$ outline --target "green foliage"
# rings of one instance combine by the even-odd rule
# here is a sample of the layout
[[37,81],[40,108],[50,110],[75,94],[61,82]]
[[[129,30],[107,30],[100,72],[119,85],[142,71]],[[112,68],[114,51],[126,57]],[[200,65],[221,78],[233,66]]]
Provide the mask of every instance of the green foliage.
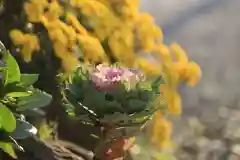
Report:
[[20,79],[20,85],[23,86],[29,86],[34,84],[38,79],[38,74],[21,74]]
[[[112,123],[121,126],[137,125],[145,123],[152,115],[155,111],[161,107],[160,102],[158,107],[152,105],[157,103],[152,103],[155,101],[155,97],[159,96],[160,92],[159,87],[162,82],[162,78],[158,77],[153,80],[148,80],[143,78],[138,81],[136,85],[126,84],[122,83],[117,85],[116,88],[107,92],[100,91],[94,86],[89,74],[92,69],[82,66],[66,81],[66,87],[63,93],[68,103],[69,103],[74,107],[75,113],[75,117],[77,118],[81,117],[86,114],[91,116],[90,120],[95,122],[106,123]],[[119,66],[119,64],[116,65]],[[71,111],[72,114],[72,108]]]
[[20,97],[17,99],[16,103],[18,107],[15,109],[18,111],[22,111],[30,109],[35,109],[37,108],[46,106],[50,104],[51,100],[51,96],[48,94],[37,89],[34,89],[34,90],[30,96]]
[[16,127],[16,120],[13,114],[4,104],[0,103],[0,129],[2,129],[9,133],[14,131]]
[[21,76],[19,67],[16,61],[12,55],[8,52],[7,56],[6,57],[6,65],[7,65],[5,73],[5,85],[15,82],[19,82],[20,80],[20,78]]
[[25,120],[24,112],[29,111],[33,111],[38,108],[48,105],[51,101],[52,97],[46,93],[34,88],[32,85],[37,81],[39,75],[33,74],[21,74],[19,67],[14,57],[8,52],[7,52],[1,42],[1,54],[4,55],[3,63],[6,63],[0,67],[1,74],[4,75],[0,79],[1,80],[0,89],[0,148],[5,152],[9,154],[13,157],[16,157],[14,149],[18,149],[22,150],[22,147],[18,145],[15,139],[21,139],[26,138],[35,134],[36,134],[37,130],[34,126]]
[[10,155],[14,158],[16,158],[16,156],[13,146],[13,144],[8,142],[0,142],[0,147],[4,152],[9,154]]

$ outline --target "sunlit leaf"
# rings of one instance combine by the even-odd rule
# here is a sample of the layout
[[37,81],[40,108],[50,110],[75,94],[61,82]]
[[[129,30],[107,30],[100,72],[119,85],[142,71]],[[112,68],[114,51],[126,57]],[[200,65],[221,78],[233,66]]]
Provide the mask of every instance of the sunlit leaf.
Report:
[[34,84],[38,79],[39,75],[37,74],[21,74],[20,81],[20,85],[25,86],[29,86]]
[[15,82],[20,81],[20,70],[16,60],[15,59],[8,51],[8,54],[6,60],[7,69],[5,73],[6,73],[5,78],[5,85],[11,83]]
[[1,128],[3,129],[7,132],[11,132],[15,130],[16,126],[16,120],[13,114],[4,104],[0,103],[0,120]]
[[25,121],[21,120],[17,120],[16,130],[15,128],[14,132],[11,133],[11,136],[16,139],[24,139],[30,136],[36,135],[37,133],[37,129],[31,124]]
[[39,90],[34,90],[32,95],[27,97],[22,97],[18,98],[17,103],[18,106],[17,111],[22,111],[28,109],[33,109],[43,107],[49,105],[52,99],[52,96],[46,93]]
[[11,92],[6,94],[8,95],[6,96],[15,98],[20,97],[24,97],[29,96],[33,93],[29,92]]
[[14,158],[16,158],[17,157],[14,150],[13,145],[12,143],[6,142],[0,142],[0,147],[4,152],[8,154]]

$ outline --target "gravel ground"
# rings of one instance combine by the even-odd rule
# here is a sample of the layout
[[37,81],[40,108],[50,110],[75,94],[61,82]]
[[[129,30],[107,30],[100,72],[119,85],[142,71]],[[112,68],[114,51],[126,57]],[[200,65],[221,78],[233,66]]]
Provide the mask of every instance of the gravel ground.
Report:
[[155,18],[157,23],[162,26],[165,36],[165,41],[168,43],[172,41],[177,41],[186,49],[191,59],[199,63],[203,72],[203,76],[201,82],[194,88],[181,88],[183,99],[184,114],[181,119],[176,120],[174,139],[180,144],[180,149],[178,150],[177,159],[182,160],[240,160],[240,90],[239,86],[240,78],[240,21],[238,17],[240,14],[240,0],[177,0],[142,0],[142,9],[152,13]]

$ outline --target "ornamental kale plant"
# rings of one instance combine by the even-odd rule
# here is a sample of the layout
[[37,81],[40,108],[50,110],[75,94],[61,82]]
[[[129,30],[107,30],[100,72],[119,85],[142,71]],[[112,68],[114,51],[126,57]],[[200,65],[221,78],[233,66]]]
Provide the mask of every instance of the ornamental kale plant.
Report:
[[76,118],[80,118],[80,120],[91,122],[95,124],[97,123],[102,125],[109,124],[116,126],[130,126],[135,125],[140,126],[145,123],[148,119],[152,117],[153,113],[157,110],[165,108],[160,99],[159,100],[160,90],[160,84],[164,82],[160,76],[154,79],[148,79],[141,73],[137,71],[124,68],[118,65],[109,66],[104,64],[100,64],[95,67],[82,65],[66,82],[66,88],[63,93],[66,99],[72,106],[67,108],[72,111],[73,111]]
[[0,43],[0,51],[3,58],[1,62],[0,71],[1,71],[0,98],[0,149],[9,154],[13,157],[16,157],[14,150],[17,149],[24,151],[24,149],[17,142],[18,139],[23,139],[36,134],[38,130],[32,125],[26,121],[26,115],[30,115],[34,116],[33,113],[37,113],[40,107],[43,107],[47,105],[51,102],[52,97],[48,94],[37,89],[32,86],[38,79],[38,75],[34,74],[21,74],[19,67],[13,56],[8,52],[6,50],[2,43]]

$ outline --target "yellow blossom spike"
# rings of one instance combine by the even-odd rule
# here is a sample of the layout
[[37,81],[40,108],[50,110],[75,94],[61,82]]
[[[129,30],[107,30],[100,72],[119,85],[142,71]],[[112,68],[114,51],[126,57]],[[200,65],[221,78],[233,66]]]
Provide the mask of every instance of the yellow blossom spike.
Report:
[[22,48],[21,53],[25,62],[30,62],[32,60],[32,56],[33,52],[38,51],[39,51],[40,48],[39,43],[38,37],[34,35],[30,34],[23,35],[25,36],[25,42],[21,44],[22,46]]
[[200,80],[201,76],[202,72],[201,74],[201,70],[199,66],[199,65],[194,62],[190,62],[187,67],[187,74],[186,79],[187,77],[187,83],[191,86],[197,85],[195,84]]
[[103,62],[107,60],[107,58],[105,54],[105,52],[100,42],[97,38],[90,36],[86,36],[78,35],[77,38],[79,41],[81,49],[83,50],[84,56],[85,59],[94,62]]
[[111,49],[113,55],[118,61],[122,62],[129,67],[133,66],[134,58],[135,60],[136,56],[134,52],[134,38],[131,27],[126,26],[119,26],[119,28],[116,28],[116,29],[111,35],[108,40],[108,44],[110,49]]
[[49,35],[50,39],[54,42],[58,42],[64,46],[67,46],[68,42],[67,38],[63,31],[59,28],[55,28],[57,29],[48,30]]
[[156,43],[162,42],[163,38],[163,34],[160,28],[155,24],[154,25],[154,20],[151,15],[150,15],[146,13],[143,13],[139,15],[138,18],[135,23],[136,29],[136,37],[139,44],[142,50],[143,49],[145,51],[151,51],[154,47]]
[[87,35],[88,34],[87,30],[83,27],[74,15],[70,13],[67,13],[66,15],[66,19],[67,23],[68,23],[74,27],[76,29],[77,33],[84,35]]
[[153,49],[152,51],[156,54],[158,54],[160,56],[160,60],[163,64],[164,65],[166,66],[171,65],[172,61],[172,58],[171,53],[168,46],[167,46],[163,44],[156,44]]
[[[113,1],[108,1],[108,3],[110,5],[106,5],[111,7],[108,8],[110,8],[119,15],[121,19],[128,23],[133,23],[133,21],[137,18],[139,10],[139,0],[115,0]],[[104,0],[100,0],[101,2]],[[103,3],[105,4],[104,1]]]
[[188,58],[186,54],[186,53],[179,44],[174,43],[170,46],[171,48],[175,54],[177,58],[177,62],[179,63],[186,64],[188,63]]
[[42,16],[44,11],[44,6],[32,3],[27,2],[25,3],[24,4],[24,9],[28,17],[28,19],[29,21],[34,23],[39,22],[40,22]]
[[51,1],[53,2],[49,3],[48,7],[48,11],[45,13],[45,17],[49,20],[52,21],[50,20],[54,20],[58,18],[63,14],[63,10],[59,3],[56,1]]
[[31,3],[43,6],[44,7],[46,7],[48,4],[48,0],[30,0]]
[[62,56],[62,66],[65,72],[65,73],[69,74],[67,73],[71,73],[76,70],[79,64],[79,63],[78,59],[71,54],[72,53],[67,52],[63,58]]
[[138,58],[135,63],[136,67],[139,68],[144,71],[146,75],[151,76],[158,76],[162,73],[162,69],[161,65],[154,65],[147,61],[146,59],[142,58]]
[[166,142],[169,142],[171,137],[172,131],[172,123],[170,121],[166,120],[164,116],[161,112],[157,112],[155,116],[154,116],[151,133],[150,134],[150,139],[151,143],[152,143],[160,147],[167,147]]
[[66,36],[68,40],[68,43],[71,43],[68,45],[76,45],[77,39],[77,35],[73,27],[69,26],[62,22],[61,22],[59,27],[62,29]]
[[180,115],[182,112],[181,102],[181,98],[179,94],[175,91],[176,92],[172,92],[170,96],[169,94],[168,103],[168,113],[172,115]]
[[66,45],[64,45],[59,41],[55,41],[53,44],[53,48],[55,52],[55,55],[60,58],[63,58],[68,51],[68,49]]
[[24,43],[25,39],[24,35],[20,30],[14,29],[15,30],[11,30],[10,33],[10,37],[14,44],[15,45],[19,45]]
[[113,14],[109,8],[100,2],[96,1],[82,0],[71,0],[70,3],[74,7],[81,9],[81,14],[83,14],[86,18],[86,24],[94,30],[94,32],[100,40],[101,41],[105,40],[114,30],[117,27],[121,24],[121,21]]

